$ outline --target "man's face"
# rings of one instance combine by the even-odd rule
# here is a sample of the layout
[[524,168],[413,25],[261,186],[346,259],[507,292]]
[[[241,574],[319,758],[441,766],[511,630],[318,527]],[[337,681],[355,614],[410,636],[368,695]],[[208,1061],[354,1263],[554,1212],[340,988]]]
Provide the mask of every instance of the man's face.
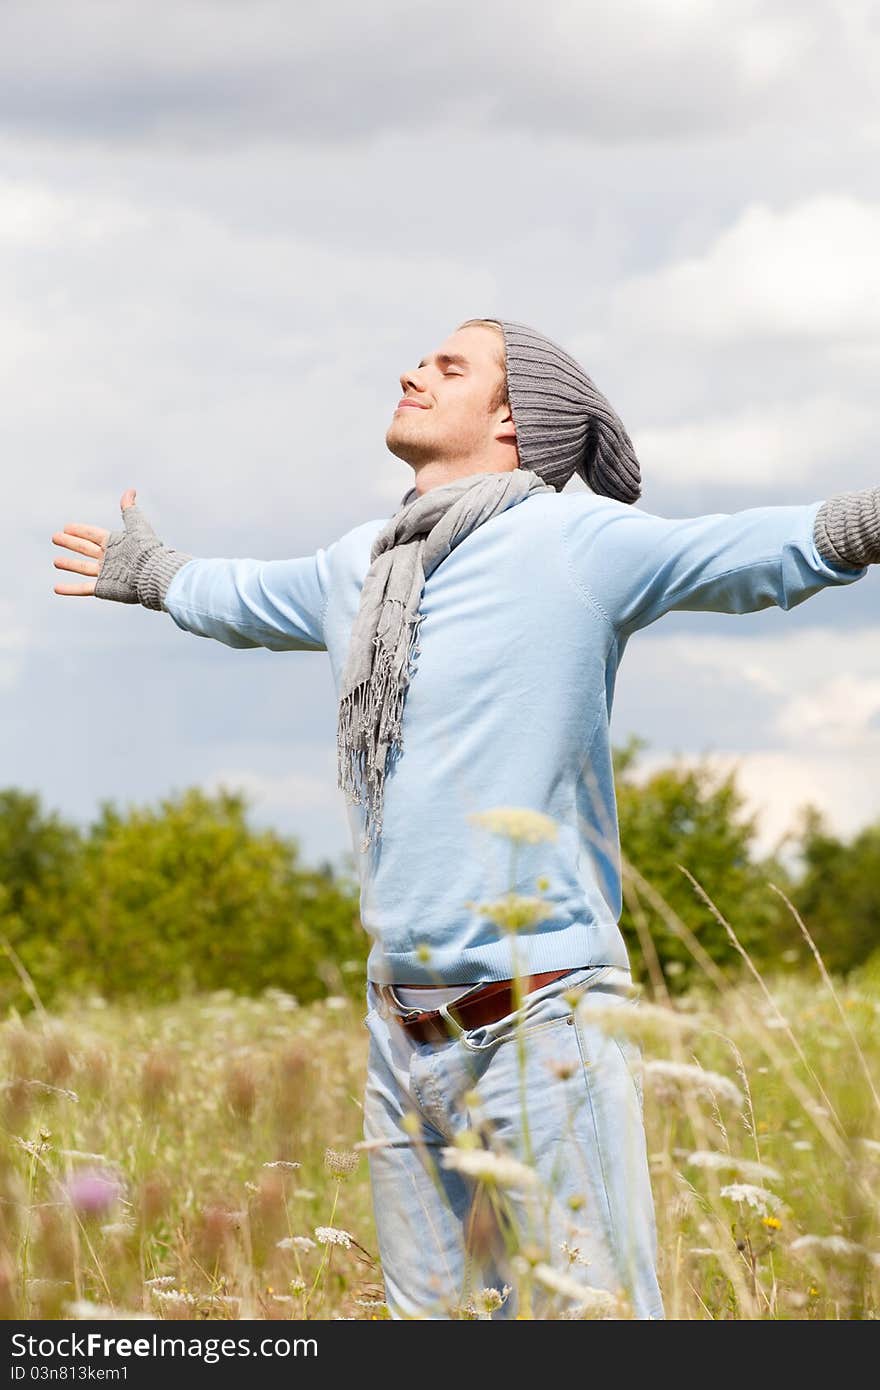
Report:
[[[385,437],[388,449],[395,455],[414,465],[436,461],[453,463],[479,460],[500,435],[511,436],[513,431],[508,404],[490,412],[489,406],[505,375],[500,360],[504,348],[499,335],[484,326],[474,325],[458,329],[416,367],[401,374],[402,398],[413,403],[396,407]],[[506,419],[507,429],[498,428]]]

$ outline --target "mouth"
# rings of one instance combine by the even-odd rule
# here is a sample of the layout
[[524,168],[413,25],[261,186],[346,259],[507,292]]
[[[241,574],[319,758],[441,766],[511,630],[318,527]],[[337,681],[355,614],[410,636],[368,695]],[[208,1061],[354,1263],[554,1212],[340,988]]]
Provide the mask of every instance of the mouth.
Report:
[[406,409],[415,409],[419,410],[428,408],[414,401],[401,401],[395,411],[397,413]]

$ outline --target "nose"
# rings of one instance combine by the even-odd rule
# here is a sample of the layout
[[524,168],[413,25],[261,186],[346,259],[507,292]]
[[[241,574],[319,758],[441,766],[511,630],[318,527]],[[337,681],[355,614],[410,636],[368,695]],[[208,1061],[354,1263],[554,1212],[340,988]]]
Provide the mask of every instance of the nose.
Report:
[[402,373],[399,379],[403,393],[406,394],[408,387],[411,387],[414,392],[421,392],[423,389],[420,383],[419,373],[420,369],[416,369]]

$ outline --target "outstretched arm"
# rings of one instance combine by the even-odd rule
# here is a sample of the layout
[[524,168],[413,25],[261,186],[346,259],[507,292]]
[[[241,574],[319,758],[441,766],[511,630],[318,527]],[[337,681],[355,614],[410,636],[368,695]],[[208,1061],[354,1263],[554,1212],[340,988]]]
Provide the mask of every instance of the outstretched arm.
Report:
[[55,567],[94,577],[89,583],[56,585],[55,593],[110,599],[168,612],[181,629],[239,648],[267,647],[273,650],[324,650],[323,611],[329,579],[326,550],[319,549],[316,555],[287,560],[261,561],[250,559],[200,559],[164,546],[135,504],[135,490],[129,489],[121,499],[124,530],[113,533],[95,526],[72,525],[52,536],[53,542],[83,557],[56,559]]
[[578,493],[563,520],[563,538],[573,583],[624,638],[671,610],[705,610],[734,613],[755,611],[774,605],[789,610],[826,586],[850,583],[866,575],[868,563],[880,558],[880,489],[868,494],[848,493],[821,503],[759,507],[682,519],[666,519],[621,502]]

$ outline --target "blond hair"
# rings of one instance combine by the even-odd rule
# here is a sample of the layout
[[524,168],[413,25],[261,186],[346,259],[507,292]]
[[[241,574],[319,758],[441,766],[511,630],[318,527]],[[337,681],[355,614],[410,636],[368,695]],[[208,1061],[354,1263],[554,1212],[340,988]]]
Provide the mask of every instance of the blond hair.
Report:
[[509,391],[507,375],[506,355],[504,334],[500,325],[493,320],[477,318],[465,321],[458,325],[459,329],[467,326],[478,325],[494,330],[500,339],[500,350],[495,357],[501,373],[501,380],[490,399],[487,409],[490,414],[509,402]]

